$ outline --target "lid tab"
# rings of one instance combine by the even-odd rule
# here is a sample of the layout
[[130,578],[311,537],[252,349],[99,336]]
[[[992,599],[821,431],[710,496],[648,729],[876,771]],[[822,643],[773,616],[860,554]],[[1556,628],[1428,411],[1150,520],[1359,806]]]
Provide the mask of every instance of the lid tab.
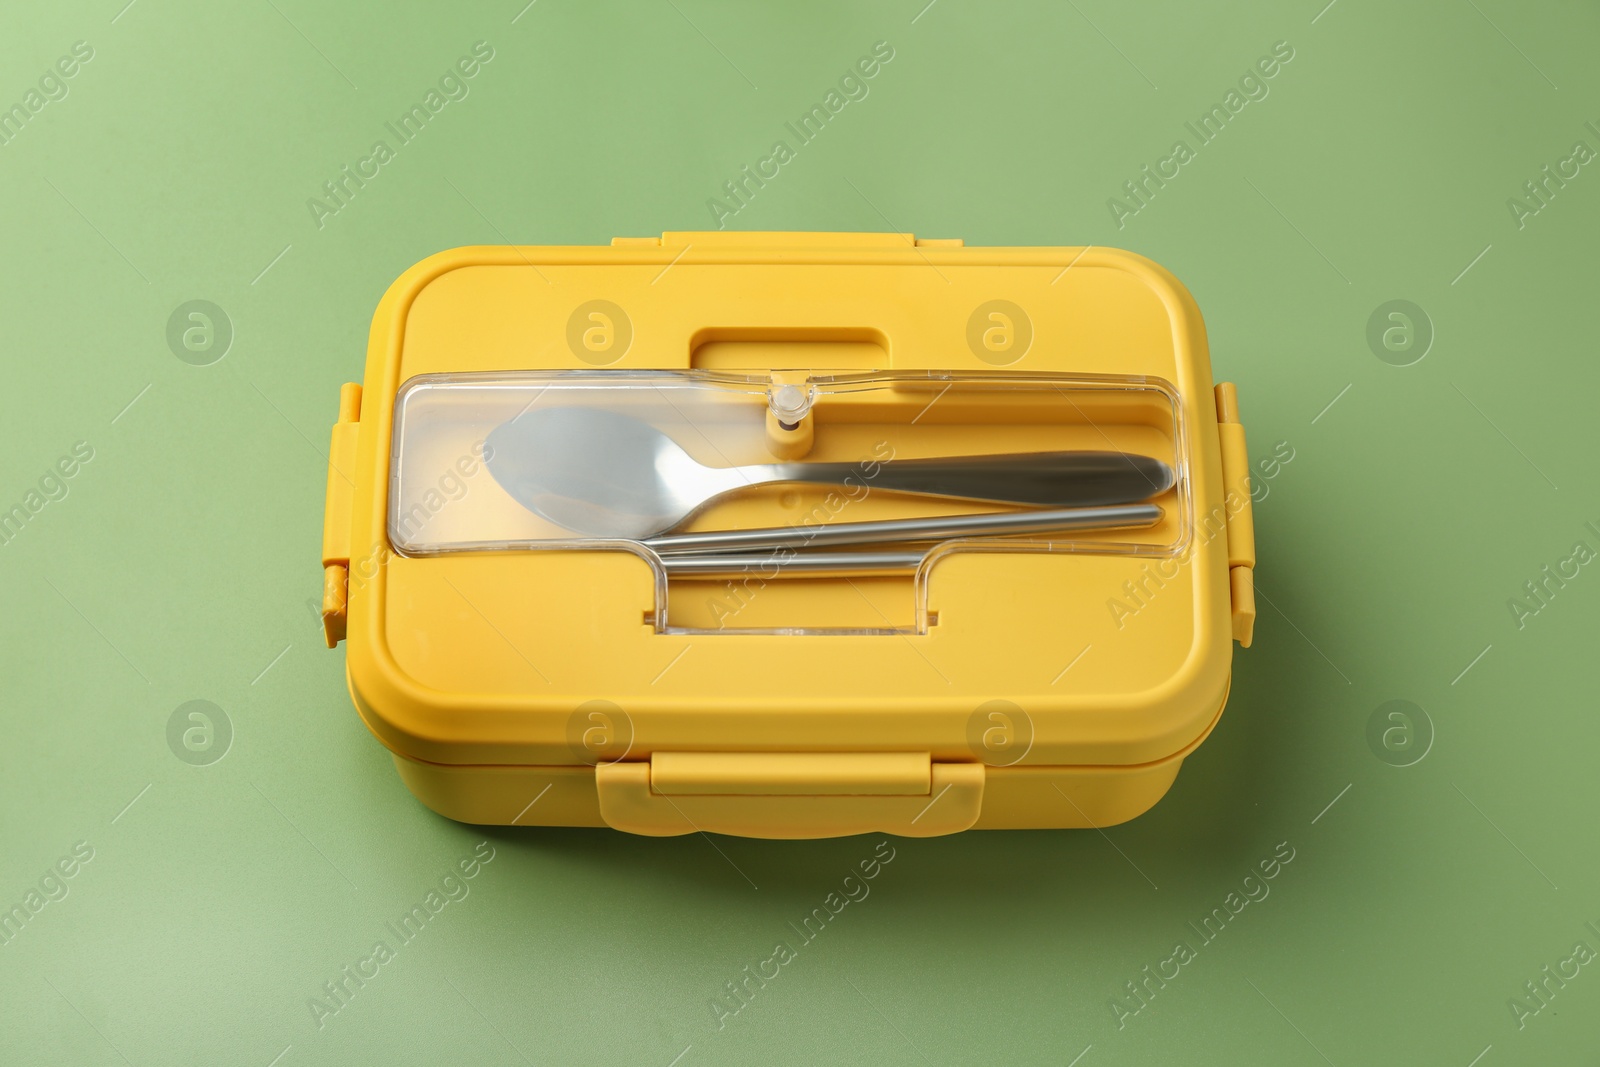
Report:
[[[646,762],[620,762],[596,766],[595,775],[601,817],[613,828],[647,836],[675,836],[702,831],[754,837],[798,839],[839,836],[880,831],[908,837],[940,836],[971,828],[981,812],[986,776],[984,764],[928,762],[926,755],[901,753],[870,754],[695,754],[690,762],[707,760],[700,768],[758,769],[756,761],[779,756],[820,769],[827,763],[865,769],[868,761],[881,761],[879,769],[892,772],[889,781],[909,778],[912,758],[920,760],[915,773],[927,775],[915,793],[903,792],[909,782],[897,783],[895,792],[841,794],[840,781],[812,778],[810,793],[800,794],[801,777],[777,776],[768,792],[747,794],[667,793],[654,787],[663,753]],[[667,778],[674,775],[669,755]],[[755,786],[754,779],[740,787]]]

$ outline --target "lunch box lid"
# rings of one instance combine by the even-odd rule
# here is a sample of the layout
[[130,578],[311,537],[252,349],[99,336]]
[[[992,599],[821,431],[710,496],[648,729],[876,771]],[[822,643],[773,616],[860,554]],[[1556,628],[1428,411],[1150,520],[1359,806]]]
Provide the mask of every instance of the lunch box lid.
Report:
[[[364,384],[344,386],[330,448],[323,555],[325,620],[330,646],[344,638],[351,695],[370,729],[398,755],[437,764],[607,767],[680,754],[823,755],[1012,767],[1141,766],[1182,754],[1210,730],[1227,696],[1233,639],[1248,645],[1253,623],[1253,538],[1247,460],[1234,389],[1213,384],[1201,315],[1187,291],[1162,268],[1132,253],[1102,248],[977,248],[904,234],[714,233],[615,239],[609,247],[462,247],[424,259],[393,283],[374,315]],[[936,445],[945,431],[966,442],[1021,432],[1015,424],[1059,392],[1062,405],[1092,407],[1065,432],[1141,433],[1168,441],[1180,469],[1161,534],[1153,539],[1039,543],[1005,552],[946,545],[912,577],[789,579],[732,590],[766,626],[711,627],[700,599],[713,585],[668,582],[650,552],[623,540],[544,545],[466,536],[437,550],[393,536],[398,399],[487,380],[503,388],[611,390],[620,399],[669,383],[682,397],[767,390],[765,380],[817,390],[836,420],[888,419]],[[435,496],[483,509],[499,490],[481,455],[466,451]],[[985,417],[985,390],[1010,389]],[[932,398],[926,413],[902,406]]]

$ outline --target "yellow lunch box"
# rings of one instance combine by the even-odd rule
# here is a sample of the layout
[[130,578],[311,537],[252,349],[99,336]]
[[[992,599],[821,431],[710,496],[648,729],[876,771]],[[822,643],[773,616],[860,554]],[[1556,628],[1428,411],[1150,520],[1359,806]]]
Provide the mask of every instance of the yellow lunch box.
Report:
[[472,824],[605,826],[651,836],[703,832],[803,839],[871,832],[927,837],[974,828],[1101,827],[1151,808],[1219,718],[1230,688],[1232,641],[1248,646],[1254,619],[1252,517],[1247,455],[1233,386],[1213,384],[1201,315],[1186,289],[1159,266],[1128,252],[1097,248],[979,248],[897,234],[707,232],[615,239],[609,247],[464,247],[432,256],[400,276],[377,306],[363,384],[342,386],[326,487],[323,617],[329,647],[345,640],[349,693],[411,790],[437,813]]

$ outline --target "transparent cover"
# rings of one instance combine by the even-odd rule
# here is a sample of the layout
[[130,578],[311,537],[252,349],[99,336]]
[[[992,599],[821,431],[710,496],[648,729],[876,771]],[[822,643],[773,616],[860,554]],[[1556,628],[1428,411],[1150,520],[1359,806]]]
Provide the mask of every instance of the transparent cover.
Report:
[[952,551],[1061,552],[1172,555],[1187,548],[1193,521],[1180,403],[1172,386],[1159,379],[1049,374],[880,373],[854,374],[568,371],[418,376],[396,395],[387,534],[400,555],[608,548],[635,552],[651,563],[661,585],[719,580],[760,567],[763,579],[836,580],[842,576],[899,576],[920,586],[930,567]]

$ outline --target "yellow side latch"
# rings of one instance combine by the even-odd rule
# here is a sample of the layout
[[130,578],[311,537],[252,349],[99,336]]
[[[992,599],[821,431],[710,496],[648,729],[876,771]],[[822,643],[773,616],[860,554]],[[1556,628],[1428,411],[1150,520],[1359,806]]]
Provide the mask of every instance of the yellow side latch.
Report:
[[355,464],[362,392],[360,384],[346,383],[341,387],[338,420],[332,429],[326,490],[322,553],[323,583],[321,614],[327,647],[332,648],[346,637],[350,530],[354,493]]
[[601,817],[610,826],[640,835],[669,836],[701,831],[769,838],[814,838],[876,831],[921,838],[952,833],[972,827],[981,812],[986,773],[984,764],[934,762],[928,753],[769,752],[765,753],[656,752],[647,760],[599,764],[594,771]]
[[1231,383],[1219,383],[1215,389],[1226,508],[1229,516],[1226,526],[1231,598],[1232,635],[1244,647],[1250,647],[1256,612],[1253,585],[1253,570],[1256,560],[1248,457],[1244,429],[1240,423],[1236,386]]

